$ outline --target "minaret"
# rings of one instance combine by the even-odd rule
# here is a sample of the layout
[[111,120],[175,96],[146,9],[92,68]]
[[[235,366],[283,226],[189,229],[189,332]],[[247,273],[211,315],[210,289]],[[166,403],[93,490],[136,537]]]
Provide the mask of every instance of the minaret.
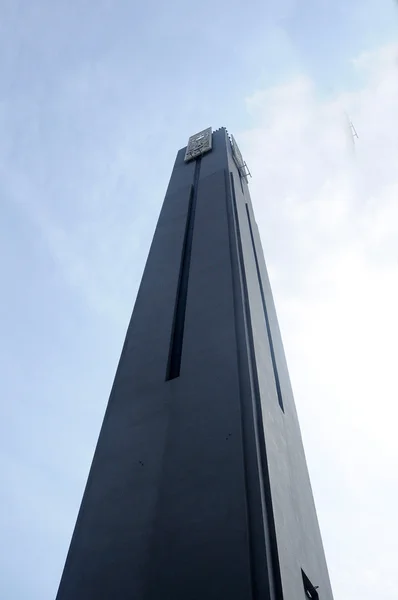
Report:
[[333,600],[291,386],[261,244],[248,189],[248,171],[234,138],[223,128],[213,132],[209,128],[190,138],[187,146],[178,152],[128,329],[56,600],[299,600],[303,598]]

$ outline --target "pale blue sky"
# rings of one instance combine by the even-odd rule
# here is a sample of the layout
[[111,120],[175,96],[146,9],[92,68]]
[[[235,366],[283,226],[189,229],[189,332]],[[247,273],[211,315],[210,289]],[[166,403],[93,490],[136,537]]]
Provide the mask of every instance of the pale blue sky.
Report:
[[[227,126],[250,152],[249,139],[263,119],[246,100],[300,76],[312,81],[315,97],[325,98],[360,89],[362,82],[351,61],[364,52],[373,52],[396,40],[398,14],[392,1],[374,0],[280,0],[173,2],[148,1],[137,4],[122,0],[35,0],[0,0],[0,266],[1,270],[0,373],[0,597],[9,600],[50,600],[54,599],[135,296],[176,151],[185,144],[188,136],[206,126]],[[326,522],[328,511],[322,492],[322,477],[317,473],[313,487],[320,498],[321,527],[327,529],[325,546],[330,549],[332,584],[340,566],[333,536]],[[289,278],[289,260],[277,260],[278,239],[267,248],[276,267]],[[353,600],[338,584],[335,600]],[[278,238],[283,239],[284,222],[281,216]],[[337,537],[351,535],[342,529]],[[285,316],[285,331],[291,324]],[[280,285],[281,305],[285,299]],[[289,178],[289,161],[284,167]],[[344,505],[344,497],[335,502]]]

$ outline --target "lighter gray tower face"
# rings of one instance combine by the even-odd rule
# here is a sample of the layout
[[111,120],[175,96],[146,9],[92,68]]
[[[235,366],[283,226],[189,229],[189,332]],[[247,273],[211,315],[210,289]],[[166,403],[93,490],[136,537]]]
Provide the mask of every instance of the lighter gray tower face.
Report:
[[56,600],[300,600],[306,598],[332,600],[332,593],[277,318],[247,184],[248,171],[235,140],[223,128],[213,132],[209,128],[190,138],[188,146],[178,152],[128,330]]

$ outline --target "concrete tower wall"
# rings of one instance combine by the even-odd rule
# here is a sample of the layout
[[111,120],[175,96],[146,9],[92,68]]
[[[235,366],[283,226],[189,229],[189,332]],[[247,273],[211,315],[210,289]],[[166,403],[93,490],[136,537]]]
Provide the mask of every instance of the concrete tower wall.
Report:
[[295,600],[305,597],[301,568],[318,589],[321,600],[333,600],[330,586],[284,354],[258,232],[246,182],[241,177],[232,156],[231,144],[224,128],[213,133],[213,150],[190,162],[184,162],[185,149],[179,150],[156,230],[129,327],[56,600],[235,600]]

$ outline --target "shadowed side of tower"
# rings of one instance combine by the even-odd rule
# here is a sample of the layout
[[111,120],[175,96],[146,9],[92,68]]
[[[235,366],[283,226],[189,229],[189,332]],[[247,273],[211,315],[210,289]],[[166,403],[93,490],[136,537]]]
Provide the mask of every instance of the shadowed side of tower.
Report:
[[199,132],[177,156],[128,330],[56,600],[188,600],[263,600],[292,600],[309,597],[333,600],[329,581],[296,414],[273,301],[247,185],[247,171],[235,141],[223,130]]

